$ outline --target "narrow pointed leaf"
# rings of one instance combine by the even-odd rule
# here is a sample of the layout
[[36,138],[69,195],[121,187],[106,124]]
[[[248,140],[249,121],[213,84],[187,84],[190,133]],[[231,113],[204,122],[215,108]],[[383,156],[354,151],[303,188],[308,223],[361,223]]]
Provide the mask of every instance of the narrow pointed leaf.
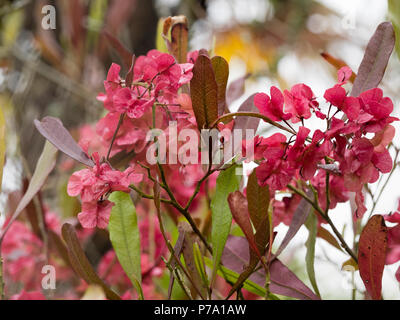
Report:
[[196,297],[196,291],[203,300],[207,296],[207,292],[208,288],[204,284],[201,276],[196,267],[195,259],[193,249],[194,243],[197,241],[196,236],[188,223],[181,223],[178,227],[179,229],[183,229],[185,233],[184,241],[183,245],[183,249],[182,251],[186,267],[191,278],[191,282],[192,282],[196,289],[197,290],[192,290],[192,298],[195,299]]
[[[348,66],[348,64],[342,60],[334,57],[331,55],[325,52],[324,51],[321,55],[326,61],[338,70],[342,68],[343,67]],[[353,71],[352,74],[349,80],[350,80],[350,82],[354,83],[356,76],[356,75]]]
[[[185,235],[185,231],[181,229],[179,231],[179,235],[175,245],[173,249],[177,257],[181,257],[180,256],[182,252]],[[168,299],[170,299],[172,295],[172,291],[174,283],[175,277],[173,273],[174,272],[171,272],[168,289]],[[172,257],[170,262],[170,266],[172,270],[175,268],[176,264],[176,260]]]
[[307,251],[306,254],[306,267],[310,282],[315,292],[319,297],[320,295],[315,275],[314,263],[315,261],[315,250],[317,231],[318,226],[318,222],[317,218],[315,214],[310,214],[306,222],[307,227],[309,231],[309,235],[306,244]]
[[362,61],[358,70],[356,78],[350,95],[355,97],[365,91],[378,86],[382,79],[395,44],[395,36],[393,27],[390,22],[382,22],[377,28],[374,34],[368,44]]
[[[249,177],[247,187],[246,194],[248,205],[248,210],[253,224],[256,231],[258,230],[260,226],[268,215],[268,211],[270,199],[270,195],[268,186],[263,187],[259,185],[257,179],[256,174],[254,169],[252,173]],[[270,229],[267,229],[263,232],[268,233]]]
[[69,223],[65,223],[62,228],[62,235],[65,242],[67,246],[70,263],[75,271],[86,283],[91,284],[99,285],[103,289],[105,293],[107,298],[111,300],[120,300],[121,298],[105,284],[103,280],[97,275],[84,252],[80,244],[75,231],[74,227]]
[[319,226],[318,229],[317,233],[317,237],[318,237],[325,240],[326,241],[334,247],[341,251],[343,251],[342,248],[336,239],[328,230],[321,226]]
[[136,209],[129,194],[122,192],[113,192],[109,198],[114,204],[110,214],[109,227],[110,239],[118,259],[122,267],[139,294],[141,291],[141,267],[140,263],[141,259],[140,244],[140,236],[137,221]]
[[19,203],[15,211],[12,215],[7,225],[0,234],[0,239],[3,239],[4,236],[9,229],[12,223],[17,219],[20,214],[28,205],[43,186],[48,176],[54,168],[56,163],[56,159],[57,149],[53,147],[50,143],[46,141],[42,153],[37,162],[36,167],[28,186],[27,190],[22,198]]
[[133,55],[116,37],[106,30],[102,30],[102,34],[105,38],[110,46],[117,52],[125,67],[128,68],[131,66],[132,57]]
[[199,274],[205,288],[208,288],[209,286],[208,278],[207,273],[205,268],[205,264],[202,253],[201,252],[199,246],[197,242],[195,242],[193,246],[193,253],[195,264],[198,274]]
[[[246,193],[248,205],[248,209],[252,223],[254,227],[255,231],[255,237],[256,245],[261,255],[264,255],[265,250],[270,240],[271,230],[270,231],[271,223],[270,225],[271,218],[269,212],[270,195],[268,186],[261,187],[258,182],[254,169],[252,173],[249,177]],[[259,259],[257,255],[253,252],[251,252],[251,259],[250,266],[254,263],[258,263]]]
[[252,250],[260,255],[259,251],[256,244],[252,226],[249,215],[247,201],[244,195],[240,191],[236,191],[228,195],[228,201],[231,212],[233,217],[242,230],[246,237]]
[[77,161],[82,163],[90,167],[94,167],[94,162],[90,159],[82,149],[75,141],[59,119],[52,117],[46,117],[41,120],[43,121],[34,120],[34,123],[38,131],[50,142],[59,150]]
[[217,85],[211,61],[207,56],[200,54],[195,63],[193,70],[193,77],[190,83],[190,93],[192,101],[192,105],[199,130],[209,127],[218,117],[218,96]]
[[51,249],[52,249],[58,253],[58,254],[62,259],[65,264],[72,268],[72,266],[70,262],[68,254],[68,250],[60,236],[52,230],[48,230],[49,244]]
[[369,220],[360,235],[358,257],[358,263],[361,277],[368,292],[372,299],[377,300],[381,300],[382,281],[382,277],[385,263],[387,246],[387,228],[385,224],[383,216],[379,215],[374,215]]
[[160,18],[158,22],[157,28],[156,45],[156,49],[161,52],[165,53],[169,52],[168,51],[165,41],[163,37],[163,29],[166,18]]
[[227,198],[230,193],[239,189],[240,176],[236,175],[236,166],[232,166],[231,168],[221,171],[217,179],[215,194],[211,201],[212,221],[211,237],[213,252],[213,269],[211,279],[211,283],[213,283],[219,266],[222,253],[231,228],[232,221],[232,217]]
[[282,252],[287,246],[296,234],[301,227],[306,221],[311,209],[311,205],[304,199],[302,199],[299,204],[295,211],[294,215],[293,215],[291,223],[287,232],[278,249],[275,254],[275,257],[279,256]]

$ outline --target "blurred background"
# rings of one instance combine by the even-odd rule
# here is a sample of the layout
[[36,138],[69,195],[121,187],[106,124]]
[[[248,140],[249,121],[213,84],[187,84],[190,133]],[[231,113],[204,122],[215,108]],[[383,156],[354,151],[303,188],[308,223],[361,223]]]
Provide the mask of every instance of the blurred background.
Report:
[[[380,22],[400,17],[398,7],[388,11],[388,2],[384,0],[361,1],[357,0],[177,0],[62,0],[55,1],[31,0],[7,1],[0,0],[0,104],[4,111],[7,123],[7,154],[0,202],[3,222],[10,194],[24,188],[24,179],[32,173],[44,141],[33,126],[33,119],[48,115],[59,117],[67,128],[75,132],[83,124],[96,122],[104,112],[103,105],[94,98],[102,90],[107,70],[112,62],[122,64],[118,55],[106,39],[102,30],[106,30],[137,55],[144,54],[156,46],[159,18],[182,14],[187,16],[190,28],[190,50],[205,48],[227,59],[230,65],[230,82],[248,73],[245,95],[235,103],[234,108],[249,95],[258,91],[269,92],[269,86],[277,85],[283,90],[298,82],[304,82],[312,88],[317,97],[322,98],[324,90],[336,83],[336,70],[320,56],[323,51],[345,61],[356,73],[369,39]],[[340,269],[347,257],[319,239],[316,254],[316,276],[323,298],[351,298],[352,273]],[[283,257],[303,281],[308,282],[304,261],[307,231],[304,227],[298,234]],[[64,197],[66,177],[59,174],[47,183],[45,193],[50,207],[61,214],[77,205]],[[385,94],[394,100],[396,117],[399,115],[400,83],[400,65],[398,56],[394,52],[382,84]],[[375,213],[387,214],[397,208],[397,201],[400,196],[399,175],[396,171],[387,185],[387,189],[376,206]],[[399,284],[393,277],[399,263],[385,268],[383,297],[400,299]],[[332,214],[332,218],[343,231],[346,238],[351,239],[351,230],[342,227],[352,222],[349,205],[341,205]],[[48,4],[55,5],[56,25],[54,30],[42,29],[42,7]],[[356,272],[355,284],[360,290],[363,286]],[[393,143],[399,148],[400,142],[398,133]],[[280,225],[277,231],[284,231],[287,227]],[[280,238],[284,232],[279,232],[277,242]]]

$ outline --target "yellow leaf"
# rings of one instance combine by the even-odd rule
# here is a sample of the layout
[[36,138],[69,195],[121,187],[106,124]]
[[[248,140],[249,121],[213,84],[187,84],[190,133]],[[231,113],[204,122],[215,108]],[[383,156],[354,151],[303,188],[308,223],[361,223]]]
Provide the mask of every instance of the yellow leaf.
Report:
[[22,10],[16,10],[6,15],[3,19],[3,30],[1,35],[3,44],[6,47],[11,46],[15,41],[17,37],[22,26],[23,21],[24,19],[24,15]]
[[349,260],[345,261],[342,265],[342,270],[345,271],[353,271],[353,272],[358,270],[358,265],[351,257]]
[[89,285],[81,299],[82,300],[105,300],[106,298],[105,294],[101,286],[97,285]]

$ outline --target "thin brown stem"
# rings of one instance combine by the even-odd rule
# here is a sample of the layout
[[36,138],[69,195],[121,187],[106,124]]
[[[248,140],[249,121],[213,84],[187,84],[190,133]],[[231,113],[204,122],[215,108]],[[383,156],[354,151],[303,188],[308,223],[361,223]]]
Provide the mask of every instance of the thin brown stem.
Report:
[[[166,234],[162,220],[162,218],[161,213],[159,208],[160,208],[159,204],[155,203],[159,223],[160,231],[169,250],[171,255],[175,260],[177,264],[185,274],[188,279],[191,283],[193,287],[201,298],[203,299],[201,300],[205,300],[200,291],[193,280],[190,276],[188,272],[182,264],[179,258],[176,254]],[[155,202],[158,200],[156,199],[155,198]]]
[[124,119],[125,113],[124,113],[122,114],[121,114],[118,122],[117,127],[114,133],[108,150],[106,158],[108,162],[109,160],[110,154],[115,140],[117,136],[120,126],[121,126]]
[[212,248],[209,244],[204,236],[198,228],[196,224],[187,209],[182,207],[177,201],[173,194],[173,193],[169,187],[165,177],[165,174],[161,164],[157,163],[160,172],[161,178],[161,180],[164,186],[164,189],[168,194],[170,198],[171,202],[170,204],[176,208],[186,219],[192,228],[193,230],[199,237],[209,252],[212,254]]
[[299,195],[312,205],[313,207],[317,212],[331,227],[336,236],[339,240],[342,246],[345,250],[353,259],[356,263],[358,263],[358,259],[356,255],[348,245],[341,234],[337,229],[333,222],[327,214],[320,208],[319,204],[312,200],[302,191],[291,185],[288,185],[288,188],[294,192]]

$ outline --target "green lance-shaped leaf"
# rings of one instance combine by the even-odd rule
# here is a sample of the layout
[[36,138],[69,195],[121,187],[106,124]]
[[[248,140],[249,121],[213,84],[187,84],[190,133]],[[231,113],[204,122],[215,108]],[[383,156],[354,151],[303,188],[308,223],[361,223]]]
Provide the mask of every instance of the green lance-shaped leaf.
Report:
[[191,283],[195,288],[195,290],[191,290],[192,298],[196,300],[197,294],[204,300],[207,295],[208,288],[205,285],[202,279],[202,276],[198,270],[196,265],[194,253],[193,249],[194,245],[197,241],[197,235],[193,231],[188,223],[184,222],[181,222],[178,227],[179,231],[183,230],[185,234],[182,251],[188,275],[191,279]]
[[204,287],[209,287],[208,277],[206,272],[204,258],[200,250],[199,246],[197,242],[195,242],[193,246],[193,253],[195,264],[197,271],[200,276],[203,283]]
[[143,298],[141,286],[140,243],[140,236],[137,221],[136,209],[129,194],[122,192],[113,192],[110,197],[109,200],[115,203],[111,211],[109,225],[110,239],[118,259],[122,267],[136,289],[140,297]]
[[106,285],[102,279],[98,276],[90,263],[81,246],[77,237],[74,227],[70,223],[65,223],[62,228],[62,235],[65,242],[66,242],[70,264],[73,268],[77,275],[81,277],[88,284],[93,284],[101,286],[105,293],[107,298],[111,300],[120,300],[121,298],[112,290]]
[[233,166],[228,169],[220,172],[216,184],[216,191],[214,196],[211,201],[212,221],[212,228],[211,232],[213,253],[213,269],[211,279],[211,283],[213,283],[220,263],[222,253],[229,234],[232,222],[232,217],[227,198],[229,194],[239,189],[241,177],[235,174],[237,166]]
[[160,18],[158,21],[157,27],[156,44],[156,49],[161,52],[166,53],[168,52],[167,46],[165,40],[163,36],[163,29],[166,18]]
[[372,299],[377,300],[381,300],[382,277],[385,264],[387,245],[387,236],[388,230],[385,224],[383,216],[379,215],[375,215],[371,217],[362,231],[360,236],[358,252],[358,262],[360,275],[368,292]]
[[192,102],[192,106],[199,130],[210,127],[210,126],[218,117],[218,89],[212,65],[211,60],[206,55],[200,54],[195,62],[193,70],[193,76],[190,83],[190,93]]
[[44,148],[41,155],[38,160],[35,170],[33,174],[26,192],[19,203],[16,209],[6,227],[0,235],[0,243],[12,224],[18,217],[20,213],[24,210],[34,197],[37,194],[44,184],[48,176],[55,166],[57,150],[50,142],[46,141]]
[[317,218],[315,214],[309,214],[306,222],[306,226],[309,231],[309,235],[306,244],[307,251],[306,254],[306,267],[309,278],[312,286],[316,294],[320,297],[318,286],[316,280],[314,267],[315,255],[315,247],[317,234],[318,222]]
[[219,56],[214,56],[211,60],[212,65],[214,72],[217,85],[218,89],[218,115],[222,115],[227,109],[226,98],[226,91],[229,74],[229,66],[227,62],[223,57]]
[[358,70],[356,78],[351,92],[351,96],[357,96],[365,91],[378,86],[382,79],[395,44],[395,36],[393,27],[390,22],[382,22],[377,28],[374,34],[371,38],[368,44],[362,61]]

